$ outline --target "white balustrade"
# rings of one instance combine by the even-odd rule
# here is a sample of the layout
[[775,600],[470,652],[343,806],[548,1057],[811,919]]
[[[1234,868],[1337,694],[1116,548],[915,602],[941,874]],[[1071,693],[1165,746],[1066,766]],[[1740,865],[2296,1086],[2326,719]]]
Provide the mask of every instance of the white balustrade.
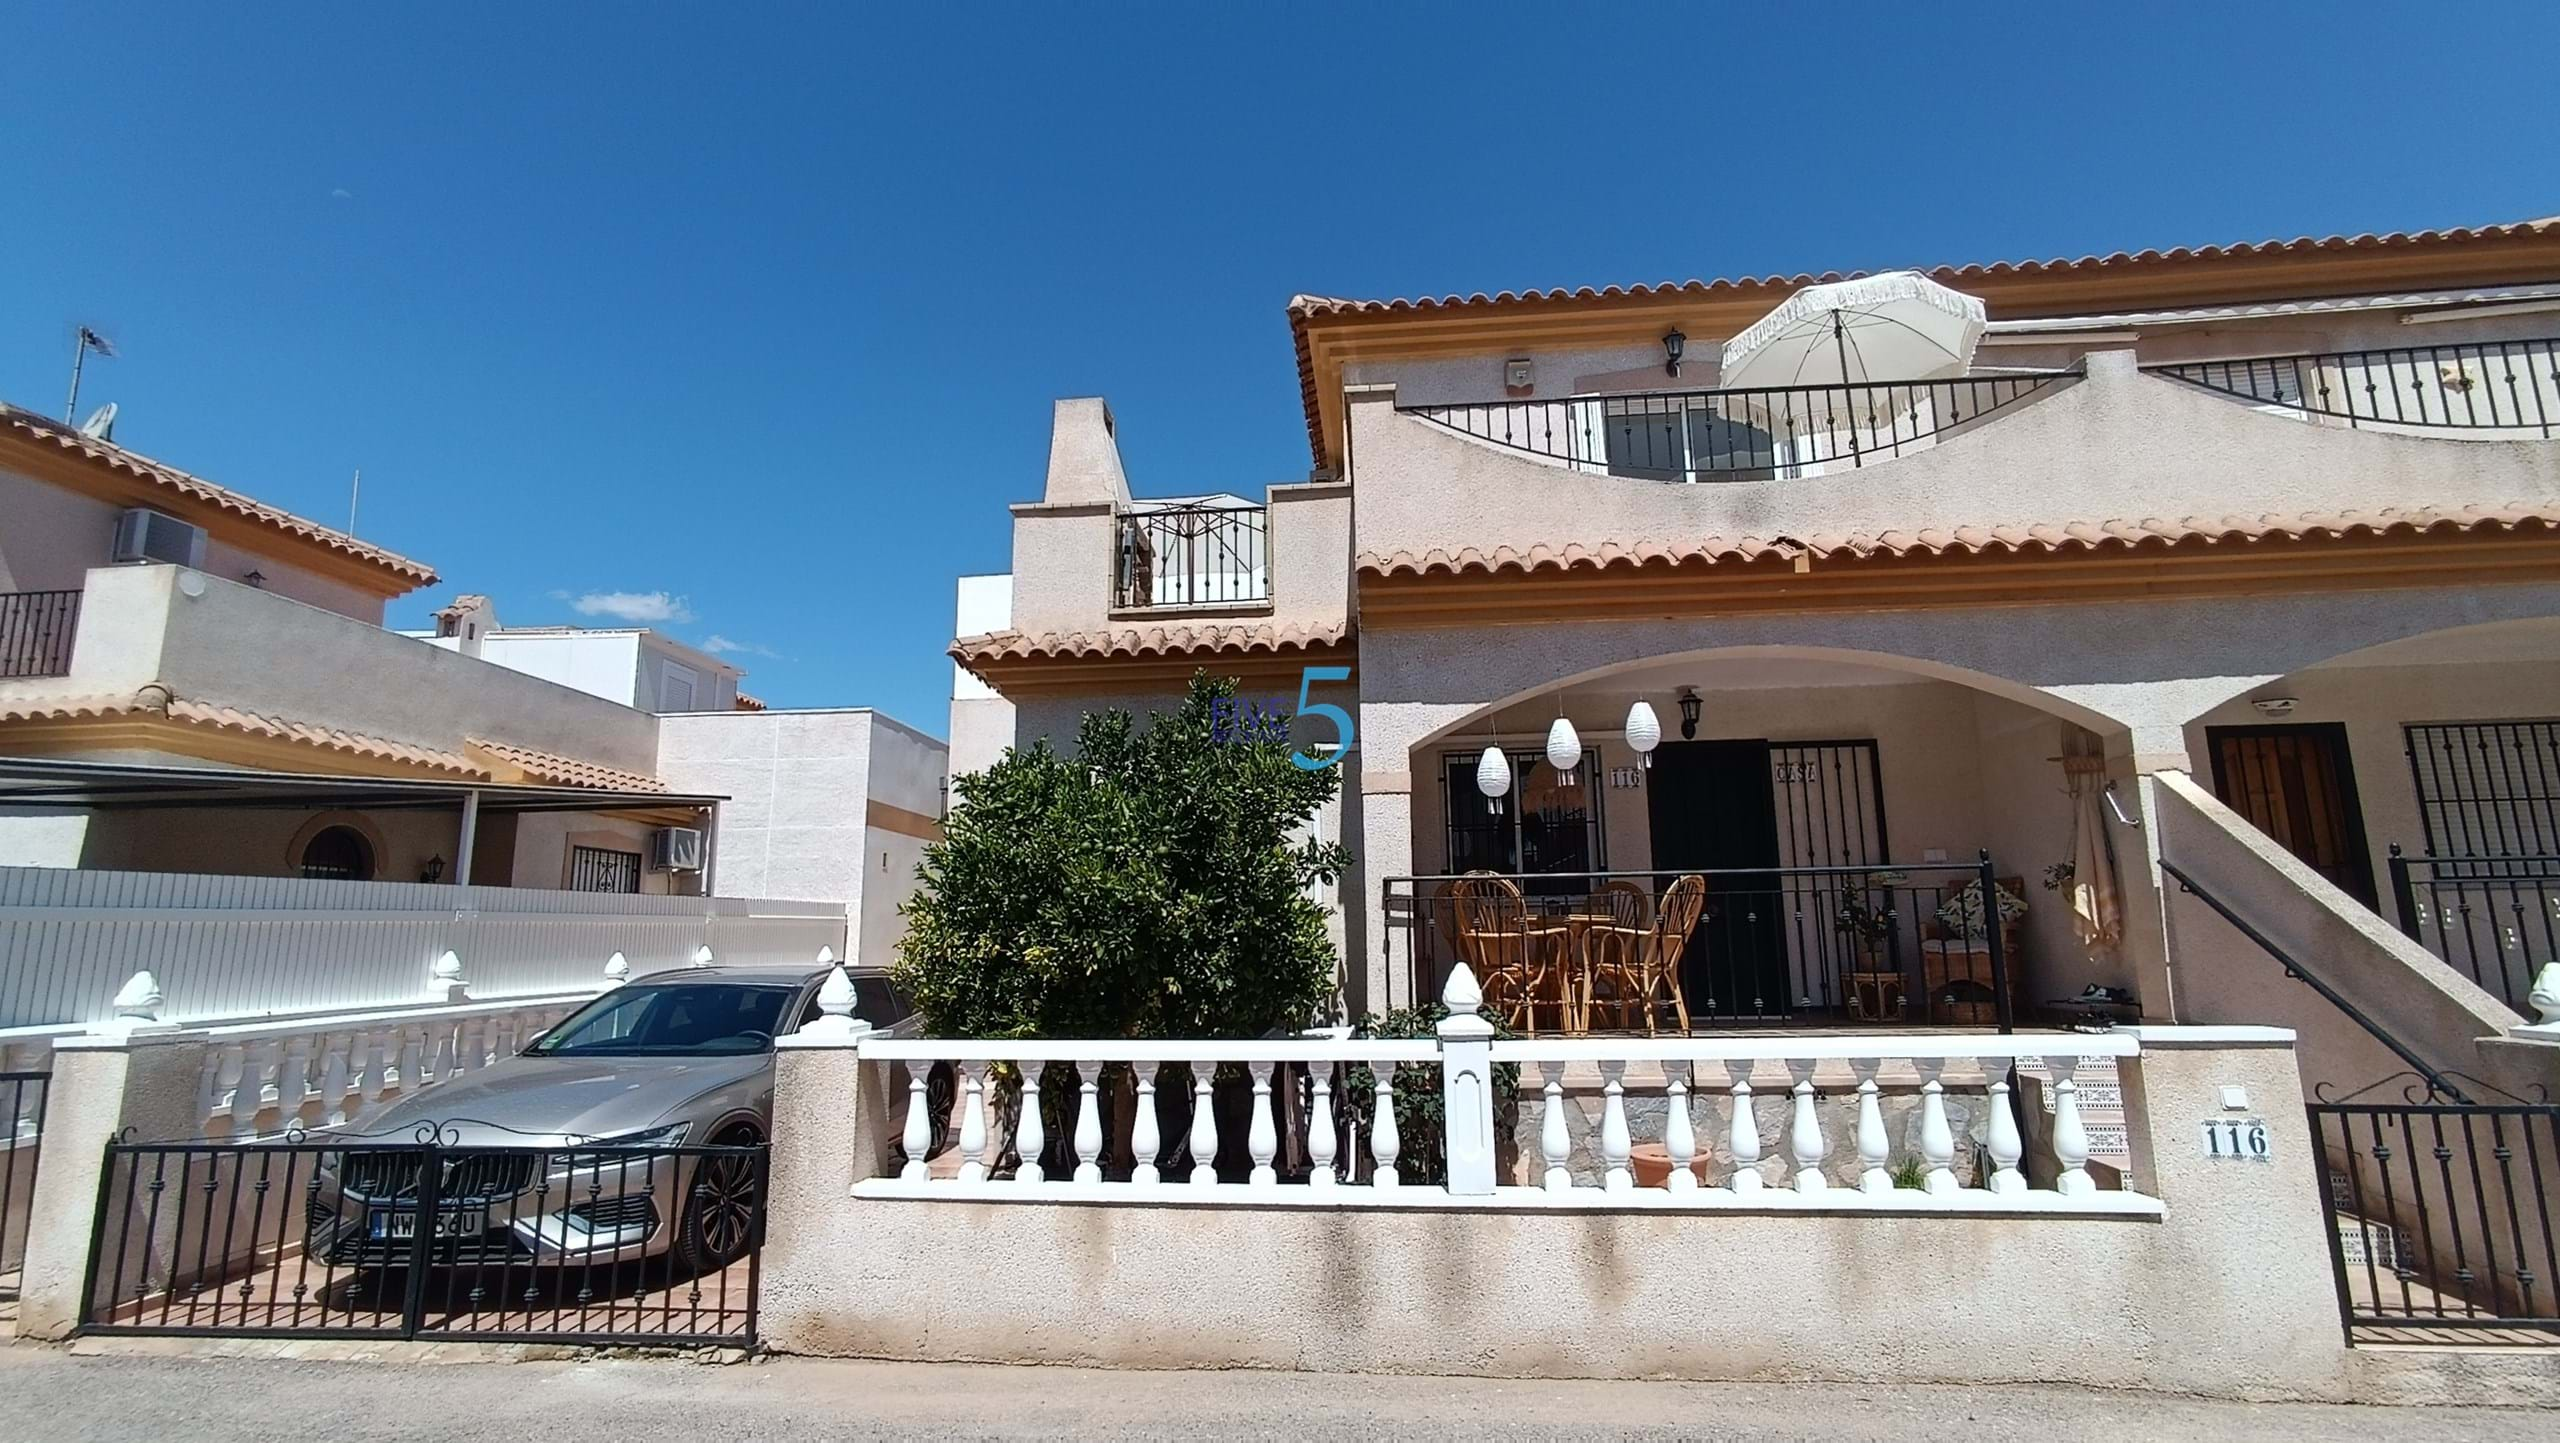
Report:
[[[2053,1057],[2054,1038],[1973,1035],[1496,1039],[1441,1096],[1474,1098],[1479,1065],[1494,1079],[1484,1116],[1448,1120],[1441,1157],[1494,1136],[1503,1173],[1489,1194],[1413,1174],[1397,1124],[1396,1070],[1405,1065],[1408,1089],[1454,1051],[1449,1035],[1397,1041],[1309,1037],[1259,1042],[982,1041],[868,1036],[846,1040],[865,1064],[956,1067],[961,1075],[958,1166],[931,1176],[914,1157],[935,1131],[921,1084],[908,1092],[909,1160],[901,1176],[858,1182],[857,1196],[1114,1199],[1142,1202],[1359,1207],[1396,1188],[1399,1207],[1755,1209],[1759,1211],[2158,1214],[2159,1202],[2093,1177],[2072,1071],[2088,1058],[2137,1059],[2141,1045],[2129,1034],[2076,1035]],[[1027,1080],[1016,1133],[1016,1176],[1002,1181],[982,1113],[998,1060],[1018,1066]],[[1050,1066],[1073,1078],[1072,1178],[1044,1175],[1038,1078]],[[2052,1080],[2053,1127],[2038,1136],[2056,1183],[2029,1187],[2012,1080],[2020,1068]],[[1730,1105],[1715,1156],[1702,1155],[1695,1118],[1701,1073]],[[1176,1129],[1159,1119],[1167,1067],[1190,1078],[1190,1118]],[[1240,1127],[1249,1172],[1222,1182],[1216,1165],[1223,1132]],[[1783,1185],[1764,1181],[1765,1125],[1782,1116],[1776,1147],[1788,1169]],[[1188,1136],[1188,1180],[1161,1167],[1167,1136]],[[1131,1158],[1103,1160],[1111,1136],[1127,1136]],[[1785,1104],[1768,1119],[1755,1109],[1772,1088]]]

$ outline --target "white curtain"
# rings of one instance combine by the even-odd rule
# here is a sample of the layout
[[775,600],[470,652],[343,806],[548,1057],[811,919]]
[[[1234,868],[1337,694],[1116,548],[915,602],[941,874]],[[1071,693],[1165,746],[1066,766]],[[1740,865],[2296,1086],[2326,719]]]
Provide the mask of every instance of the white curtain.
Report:
[[2067,755],[2062,759],[2073,804],[2072,875],[2068,890],[2075,933],[2084,945],[2092,948],[2113,947],[2123,935],[2122,908],[2117,882],[2113,839],[2108,830],[2103,792],[2106,784],[2104,759],[2096,756]]

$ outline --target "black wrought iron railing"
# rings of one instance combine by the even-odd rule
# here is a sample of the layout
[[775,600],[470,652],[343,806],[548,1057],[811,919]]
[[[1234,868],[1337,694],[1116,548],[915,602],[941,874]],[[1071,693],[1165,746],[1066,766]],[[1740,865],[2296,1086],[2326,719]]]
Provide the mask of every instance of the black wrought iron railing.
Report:
[[2373,425],[2551,437],[2560,421],[2560,339],[2530,339],[2156,364],[2145,371],[2260,404],[2284,407],[2351,426]]
[[69,674],[81,594],[75,589],[0,593],[0,679],[60,676]]
[[2415,1084],[2401,1102],[2315,1102],[2308,1107],[2342,1320],[2349,1343],[2560,1344],[2560,1162],[2560,1106],[2454,1103],[2430,1095],[2422,1102]]
[[2039,394],[2078,379],[2078,372],[2025,372],[1934,381],[1729,390],[1681,391],[1405,407],[1406,412],[1480,441],[1560,461],[1595,473],[1665,481],[1738,481],[1786,479],[1898,457],[1924,448]]
[[14,1301],[18,1295],[33,1192],[38,1167],[49,1073],[0,1071],[0,1301]]
[[767,1149],[763,1144],[674,1147],[466,1147],[429,1124],[412,1138],[108,1144],[96,1213],[83,1333],[746,1345],[754,1342]]
[[[2013,1027],[2019,1003],[2017,945],[2026,894],[1987,859],[1973,864],[1403,877],[1383,882],[1390,1011],[1434,1001],[1456,961],[1467,961],[1495,1007],[1523,1032],[1669,1032],[1772,1022]],[[1987,921],[1979,898],[2005,895]]]
[[1113,605],[1119,609],[1170,608],[1260,603],[1270,600],[1267,508],[1187,505],[1121,513],[1115,550]]
[[2465,974],[2524,1017],[2536,1016],[2528,1001],[2534,977],[2545,966],[2560,959],[2560,855],[2454,858],[2405,856],[2395,844],[2389,856],[2389,874],[2398,925],[2405,935]]

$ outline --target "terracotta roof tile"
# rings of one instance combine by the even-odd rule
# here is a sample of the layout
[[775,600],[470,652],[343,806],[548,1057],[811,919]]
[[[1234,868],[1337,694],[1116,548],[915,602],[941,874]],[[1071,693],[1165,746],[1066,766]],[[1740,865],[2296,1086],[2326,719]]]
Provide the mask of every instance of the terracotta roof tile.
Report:
[[734,694],[734,703],[737,710],[748,712],[761,712],[768,709],[768,703],[762,699],[741,691]]
[[[1310,320],[1349,315],[1474,311],[1516,305],[1666,296],[1719,297],[1766,290],[1775,299],[1806,285],[1853,279],[1876,272],[1857,270],[1616,285],[1543,288],[1377,300],[1299,294],[1291,298],[1288,308],[1311,444],[1320,463],[1326,451],[1307,325]],[[2560,233],[2560,215],[2510,223],[2380,234],[2313,236],[2063,258],[1936,266],[1924,270],[1932,279],[1953,286],[2014,276],[2073,276],[2240,258],[2301,258],[2324,254],[2421,250]]]
[[1179,623],[1149,627],[1116,627],[1097,631],[1031,634],[1005,631],[960,638],[949,649],[949,654],[965,666],[1035,658],[1139,658],[1196,655],[1239,655],[1309,650],[1338,644],[1348,637],[1347,626],[1255,623]]
[[464,778],[489,779],[487,769],[460,755],[323,726],[262,715],[237,708],[199,700],[171,700],[162,705],[147,693],[141,695],[11,699],[0,703],[0,722],[158,715],[193,726],[298,743],[344,755],[400,762]]
[[535,783],[617,791],[666,792],[665,784],[653,777],[536,749],[470,737],[465,745],[476,761],[494,757],[503,767],[494,770],[515,770]]
[[175,495],[210,504],[270,528],[318,544],[399,577],[415,587],[433,584],[438,578],[431,567],[142,456],[115,444],[82,435],[74,427],[0,402],[0,427],[127,473]]
[[2560,502],[2512,502],[2502,506],[2226,517],[2112,519],[2093,522],[2032,523],[1762,537],[1706,537],[1684,542],[1443,549],[1361,552],[1356,565],[1363,574],[1386,578],[1511,573],[1519,574],[1755,561],[1772,554],[1786,558],[2087,553],[2193,546],[2245,545],[2264,540],[2375,538],[2560,529]]

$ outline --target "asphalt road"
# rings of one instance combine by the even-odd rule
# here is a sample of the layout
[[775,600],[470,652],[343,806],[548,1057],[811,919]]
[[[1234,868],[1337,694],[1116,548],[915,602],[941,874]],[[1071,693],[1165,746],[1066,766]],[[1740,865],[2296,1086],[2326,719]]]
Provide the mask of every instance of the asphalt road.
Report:
[[631,1439],[1192,1437],[1301,1439],[1614,1437],[1875,1440],[2237,1439],[2548,1440],[2560,1432],[2552,1413],[2484,1409],[2381,1409],[2212,1403],[2162,1396],[2037,1387],[1990,1388],[1509,1382],[1477,1379],[1350,1377],[1260,1372],[1184,1373],[778,1360],[722,1367],[675,1360],[484,1363],[93,1357],[25,1345],[0,1347],[0,1440],[316,1440],[431,1439],[438,1443],[631,1443]]

